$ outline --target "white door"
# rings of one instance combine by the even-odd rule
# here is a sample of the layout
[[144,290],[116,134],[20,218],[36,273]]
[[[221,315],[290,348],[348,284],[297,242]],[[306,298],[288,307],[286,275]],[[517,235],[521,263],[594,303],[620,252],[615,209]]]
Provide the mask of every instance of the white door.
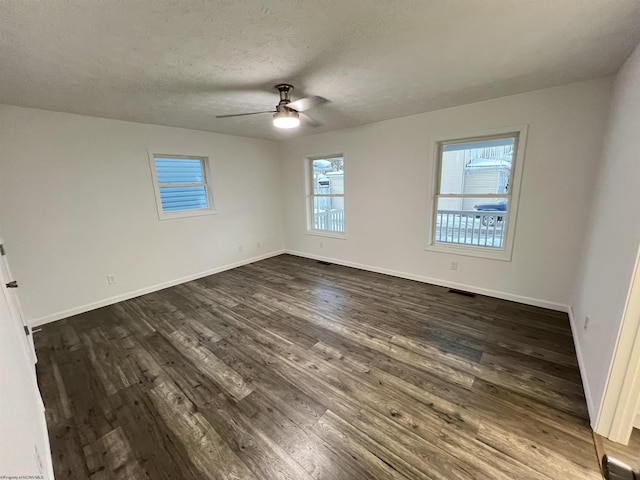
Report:
[[37,359],[31,330],[24,318],[17,295],[18,282],[13,276],[10,269],[4,245],[0,238],[0,279],[2,282],[0,286],[7,289],[7,297],[9,304],[9,308],[13,316],[18,319],[23,328],[25,335],[23,341],[24,345],[28,351],[33,363],[37,363]]
[[[6,277],[6,268],[0,268],[0,460],[0,474],[5,478],[41,478],[52,480],[53,474],[47,429],[43,405],[37,383],[31,336],[26,334],[17,296],[6,284],[13,280]],[[6,265],[3,260],[0,264]]]

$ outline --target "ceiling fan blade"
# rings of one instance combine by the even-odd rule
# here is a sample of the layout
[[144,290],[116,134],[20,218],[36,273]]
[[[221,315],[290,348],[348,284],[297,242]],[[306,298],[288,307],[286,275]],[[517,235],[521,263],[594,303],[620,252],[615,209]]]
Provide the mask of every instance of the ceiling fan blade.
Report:
[[243,113],[239,114],[219,115],[216,116],[216,118],[228,118],[235,117],[252,115],[270,113],[276,113],[276,111],[263,111],[259,112]]
[[299,113],[300,119],[304,120],[305,124],[310,126],[314,128],[319,127],[323,125],[323,123],[308,116],[307,114],[303,113]]
[[328,100],[322,97],[318,96],[311,96],[292,101],[286,106],[299,112],[302,112],[318,106],[329,102]]

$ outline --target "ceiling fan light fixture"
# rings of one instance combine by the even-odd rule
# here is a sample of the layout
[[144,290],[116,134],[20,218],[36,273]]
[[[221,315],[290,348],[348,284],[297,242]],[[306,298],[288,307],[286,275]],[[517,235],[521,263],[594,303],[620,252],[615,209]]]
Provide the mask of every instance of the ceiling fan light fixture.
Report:
[[283,110],[276,112],[273,116],[273,125],[278,128],[287,129],[295,128],[300,125],[300,121],[298,112],[291,110]]

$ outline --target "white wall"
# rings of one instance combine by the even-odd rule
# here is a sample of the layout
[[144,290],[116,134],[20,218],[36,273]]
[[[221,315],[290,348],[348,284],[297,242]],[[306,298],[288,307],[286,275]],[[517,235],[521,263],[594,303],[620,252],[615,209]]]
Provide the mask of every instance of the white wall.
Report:
[[[330,258],[342,263],[362,265],[382,271],[395,271],[411,278],[421,278],[448,285],[461,284],[468,289],[560,309],[567,308],[578,267],[580,248],[586,229],[589,205],[606,124],[612,78],[596,80],[496,99],[479,103],[377,123],[358,128],[288,140],[280,147],[287,249],[307,255]],[[508,262],[425,251],[433,170],[429,139],[450,135],[454,136],[488,129],[529,124],[523,179],[512,261]],[[305,223],[304,157],[343,152],[345,163],[347,240],[331,239],[306,234]],[[451,260],[458,261],[458,271],[449,270]]]
[[[13,271],[20,284],[20,296],[26,318],[36,324],[107,303],[140,291],[279,251],[283,247],[278,148],[276,142],[7,106],[0,106],[0,217]],[[206,155],[210,158],[217,215],[158,221],[147,150],[163,153]],[[117,284],[107,285],[106,274],[117,274]]]
[[[575,322],[579,328],[575,328],[576,342],[581,350],[587,377],[587,387],[591,393],[594,411],[599,411],[602,402],[611,363],[615,350],[640,241],[640,217],[637,210],[640,205],[640,48],[639,46],[616,76],[609,124],[605,139],[595,198],[591,210],[590,222],[582,257],[582,265],[572,302]],[[582,326],[586,315],[590,319],[588,329],[584,330]]]

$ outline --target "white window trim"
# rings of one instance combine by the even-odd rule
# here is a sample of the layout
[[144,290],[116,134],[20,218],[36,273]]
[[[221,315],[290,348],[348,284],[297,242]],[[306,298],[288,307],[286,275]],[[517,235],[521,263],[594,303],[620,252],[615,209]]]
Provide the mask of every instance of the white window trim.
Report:
[[[163,220],[217,214],[217,212],[214,207],[213,192],[211,179],[212,179],[208,157],[203,155],[194,155],[154,153],[153,151],[148,150],[149,163],[155,195],[157,211],[159,220]],[[156,157],[177,158],[200,160],[203,172],[203,182],[196,185],[205,187],[205,191],[207,196],[208,208],[187,210],[167,213],[163,211],[160,193],[160,186],[158,182],[155,160]]]
[[326,230],[313,229],[314,222],[313,201],[314,197],[342,197],[345,206],[344,211],[347,212],[346,187],[346,182],[347,174],[343,163],[344,174],[345,180],[343,190],[343,194],[323,195],[318,195],[313,193],[314,190],[312,168],[312,162],[316,160],[340,157],[344,159],[344,153],[334,153],[336,154],[319,155],[315,156],[305,157],[305,166],[306,206],[307,234],[317,236],[341,239],[346,239],[347,226],[346,215],[344,221],[344,232],[337,232]]
[[[430,198],[428,208],[430,221],[428,228],[428,235],[425,250],[456,255],[471,256],[504,261],[511,261],[516,227],[520,193],[526,146],[528,125],[500,128],[460,135],[443,136],[430,140],[431,152],[429,160],[431,164],[433,178]],[[502,248],[498,249],[478,246],[436,243],[435,238],[438,183],[440,179],[440,149],[442,144],[476,140],[493,136],[497,137],[510,134],[517,135],[516,154],[514,159],[515,165],[511,173],[510,184],[510,191],[505,196],[509,197],[509,208],[505,219],[507,228]]]

